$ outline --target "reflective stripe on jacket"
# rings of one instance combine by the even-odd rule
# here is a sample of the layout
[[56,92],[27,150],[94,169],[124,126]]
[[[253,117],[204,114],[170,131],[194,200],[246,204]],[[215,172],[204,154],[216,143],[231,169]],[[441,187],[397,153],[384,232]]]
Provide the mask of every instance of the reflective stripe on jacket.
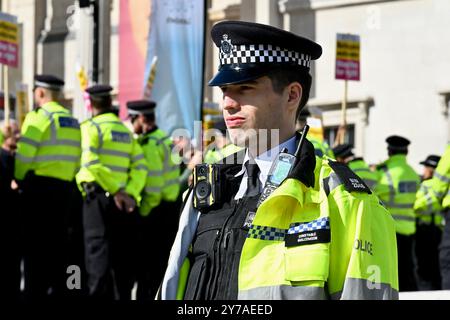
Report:
[[378,180],[377,185],[374,191],[384,203],[396,222],[396,232],[403,235],[409,235],[414,234],[416,229],[415,224],[414,201],[415,203],[416,193],[419,187],[420,178],[417,174],[406,162],[406,155],[400,154],[392,156],[381,165],[377,167]]
[[140,198],[140,194],[146,182],[148,167],[141,148],[128,129],[115,114],[108,112],[99,115],[82,123],[81,127],[82,135],[82,149],[81,168],[77,176],[77,181],[79,185],[83,182],[97,182],[103,189],[111,194],[115,194],[119,189],[123,188],[125,192],[134,197],[139,204]]
[[165,132],[160,129],[157,129],[153,131],[144,136],[149,138],[149,144],[152,144],[156,146],[161,160],[163,164],[163,168],[162,173],[164,180],[164,186],[162,190],[162,200],[172,202],[177,200],[180,190],[180,186],[179,181],[180,171],[178,159],[177,155],[172,153],[173,147],[171,139],[167,136]]
[[81,146],[81,140],[80,127],[78,121],[71,115],[69,111],[56,102],[50,102],[37,109],[28,113],[23,124],[15,161],[15,178],[19,180],[23,180],[28,172],[33,171],[36,175],[55,178],[70,182],[74,177],[80,166]]
[[[432,203],[432,207],[446,209],[450,207],[450,145],[448,145],[446,150],[438,164],[437,168],[435,170],[433,177],[429,183],[426,185],[429,186],[428,191],[418,195],[415,205],[415,209],[419,211],[427,211],[427,206],[428,208],[430,202]],[[426,199],[426,197],[431,198],[431,201]]]
[[142,142],[141,146],[148,166],[148,174],[146,180],[146,184],[142,192],[142,199],[140,209],[140,213],[142,216],[146,216],[150,214],[152,209],[156,207],[160,204],[162,196],[162,189],[164,185],[164,178],[162,174],[163,168],[163,164],[159,155],[158,150],[155,144],[149,142],[149,140],[141,140]]

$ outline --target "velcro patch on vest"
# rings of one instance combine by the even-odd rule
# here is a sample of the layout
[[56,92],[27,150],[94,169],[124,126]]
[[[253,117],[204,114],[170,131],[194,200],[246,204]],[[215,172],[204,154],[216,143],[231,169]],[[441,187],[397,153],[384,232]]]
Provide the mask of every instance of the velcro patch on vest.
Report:
[[79,129],[80,127],[79,123],[76,119],[68,117],[59,117],[58,119],[59,123],[59,126],[62,128],[74,128]]
[[310,222],[298,223],[292,223],[285,236],[285,246],[290,247],[302,245],[306,245],[318,243],[326,243],[330,242],[331,238],[331,233],[329,221],[329,217],[324,217],[317,219]]
[[404,182],[400,182],[398,186],[398,189],[400,193],[416,193],[417,189],[417,182],[415,181],[402,181]]
[[357,175],[345,164],[333,161],[329,161],[330,166],[339,178],[344,185],[345,189],[350,192],[362,192],[370,194],[372,193],[370,189],[358,175]]
[[111,135],[112,141],[116,142],[125,143],[130,143],[131,141],[130,134],[123,132],[111,131]]
[[252,211],[249,211],[247,214],[247,215],[242,227],[243,229],[248,230],[250,229],[253,223],[253,221],[256,215],[256,212]]

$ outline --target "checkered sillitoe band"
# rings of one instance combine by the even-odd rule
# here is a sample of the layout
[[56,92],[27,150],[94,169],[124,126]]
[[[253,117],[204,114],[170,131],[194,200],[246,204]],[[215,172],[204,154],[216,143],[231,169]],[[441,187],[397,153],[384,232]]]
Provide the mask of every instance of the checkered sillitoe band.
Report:
[[291,51],[270,45],[261,44],[259,45],[235,45],[232,50],[228,53],[223,52],[223,50],[220,50],[219,57],[221,65],[255,63],[293,63],[304,67],[309,68],[311,59],[309,55],[298,53],[300,52]]

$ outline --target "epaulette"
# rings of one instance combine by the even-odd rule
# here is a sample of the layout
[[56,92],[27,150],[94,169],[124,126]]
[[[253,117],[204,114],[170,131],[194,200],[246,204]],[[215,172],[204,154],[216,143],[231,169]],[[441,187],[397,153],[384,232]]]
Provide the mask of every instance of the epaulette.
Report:
[[361,192],[370,194],[372,193],[370,189],[358,175],[357,175],[345,164],[330,160],[328,163],[334,172],[339,178],[339,179],[344,186],[347,191],[352,192]]
[[148,138],[150,137],[144,137],[146,138],[139,139],[139,144],[142,146],[147,145],[150,139]]

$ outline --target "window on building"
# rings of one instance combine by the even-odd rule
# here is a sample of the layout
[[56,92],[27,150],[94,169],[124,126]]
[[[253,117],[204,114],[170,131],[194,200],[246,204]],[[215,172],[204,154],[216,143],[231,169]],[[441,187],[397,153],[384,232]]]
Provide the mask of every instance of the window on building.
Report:
[[[324,140],[331,146],[333,146],[335,141],[339,126],[330,126],[324,128]],[[348,124],[344,140],[345,143],[349,143],[350,145],[355,146],[355,125],[353,124]]]

